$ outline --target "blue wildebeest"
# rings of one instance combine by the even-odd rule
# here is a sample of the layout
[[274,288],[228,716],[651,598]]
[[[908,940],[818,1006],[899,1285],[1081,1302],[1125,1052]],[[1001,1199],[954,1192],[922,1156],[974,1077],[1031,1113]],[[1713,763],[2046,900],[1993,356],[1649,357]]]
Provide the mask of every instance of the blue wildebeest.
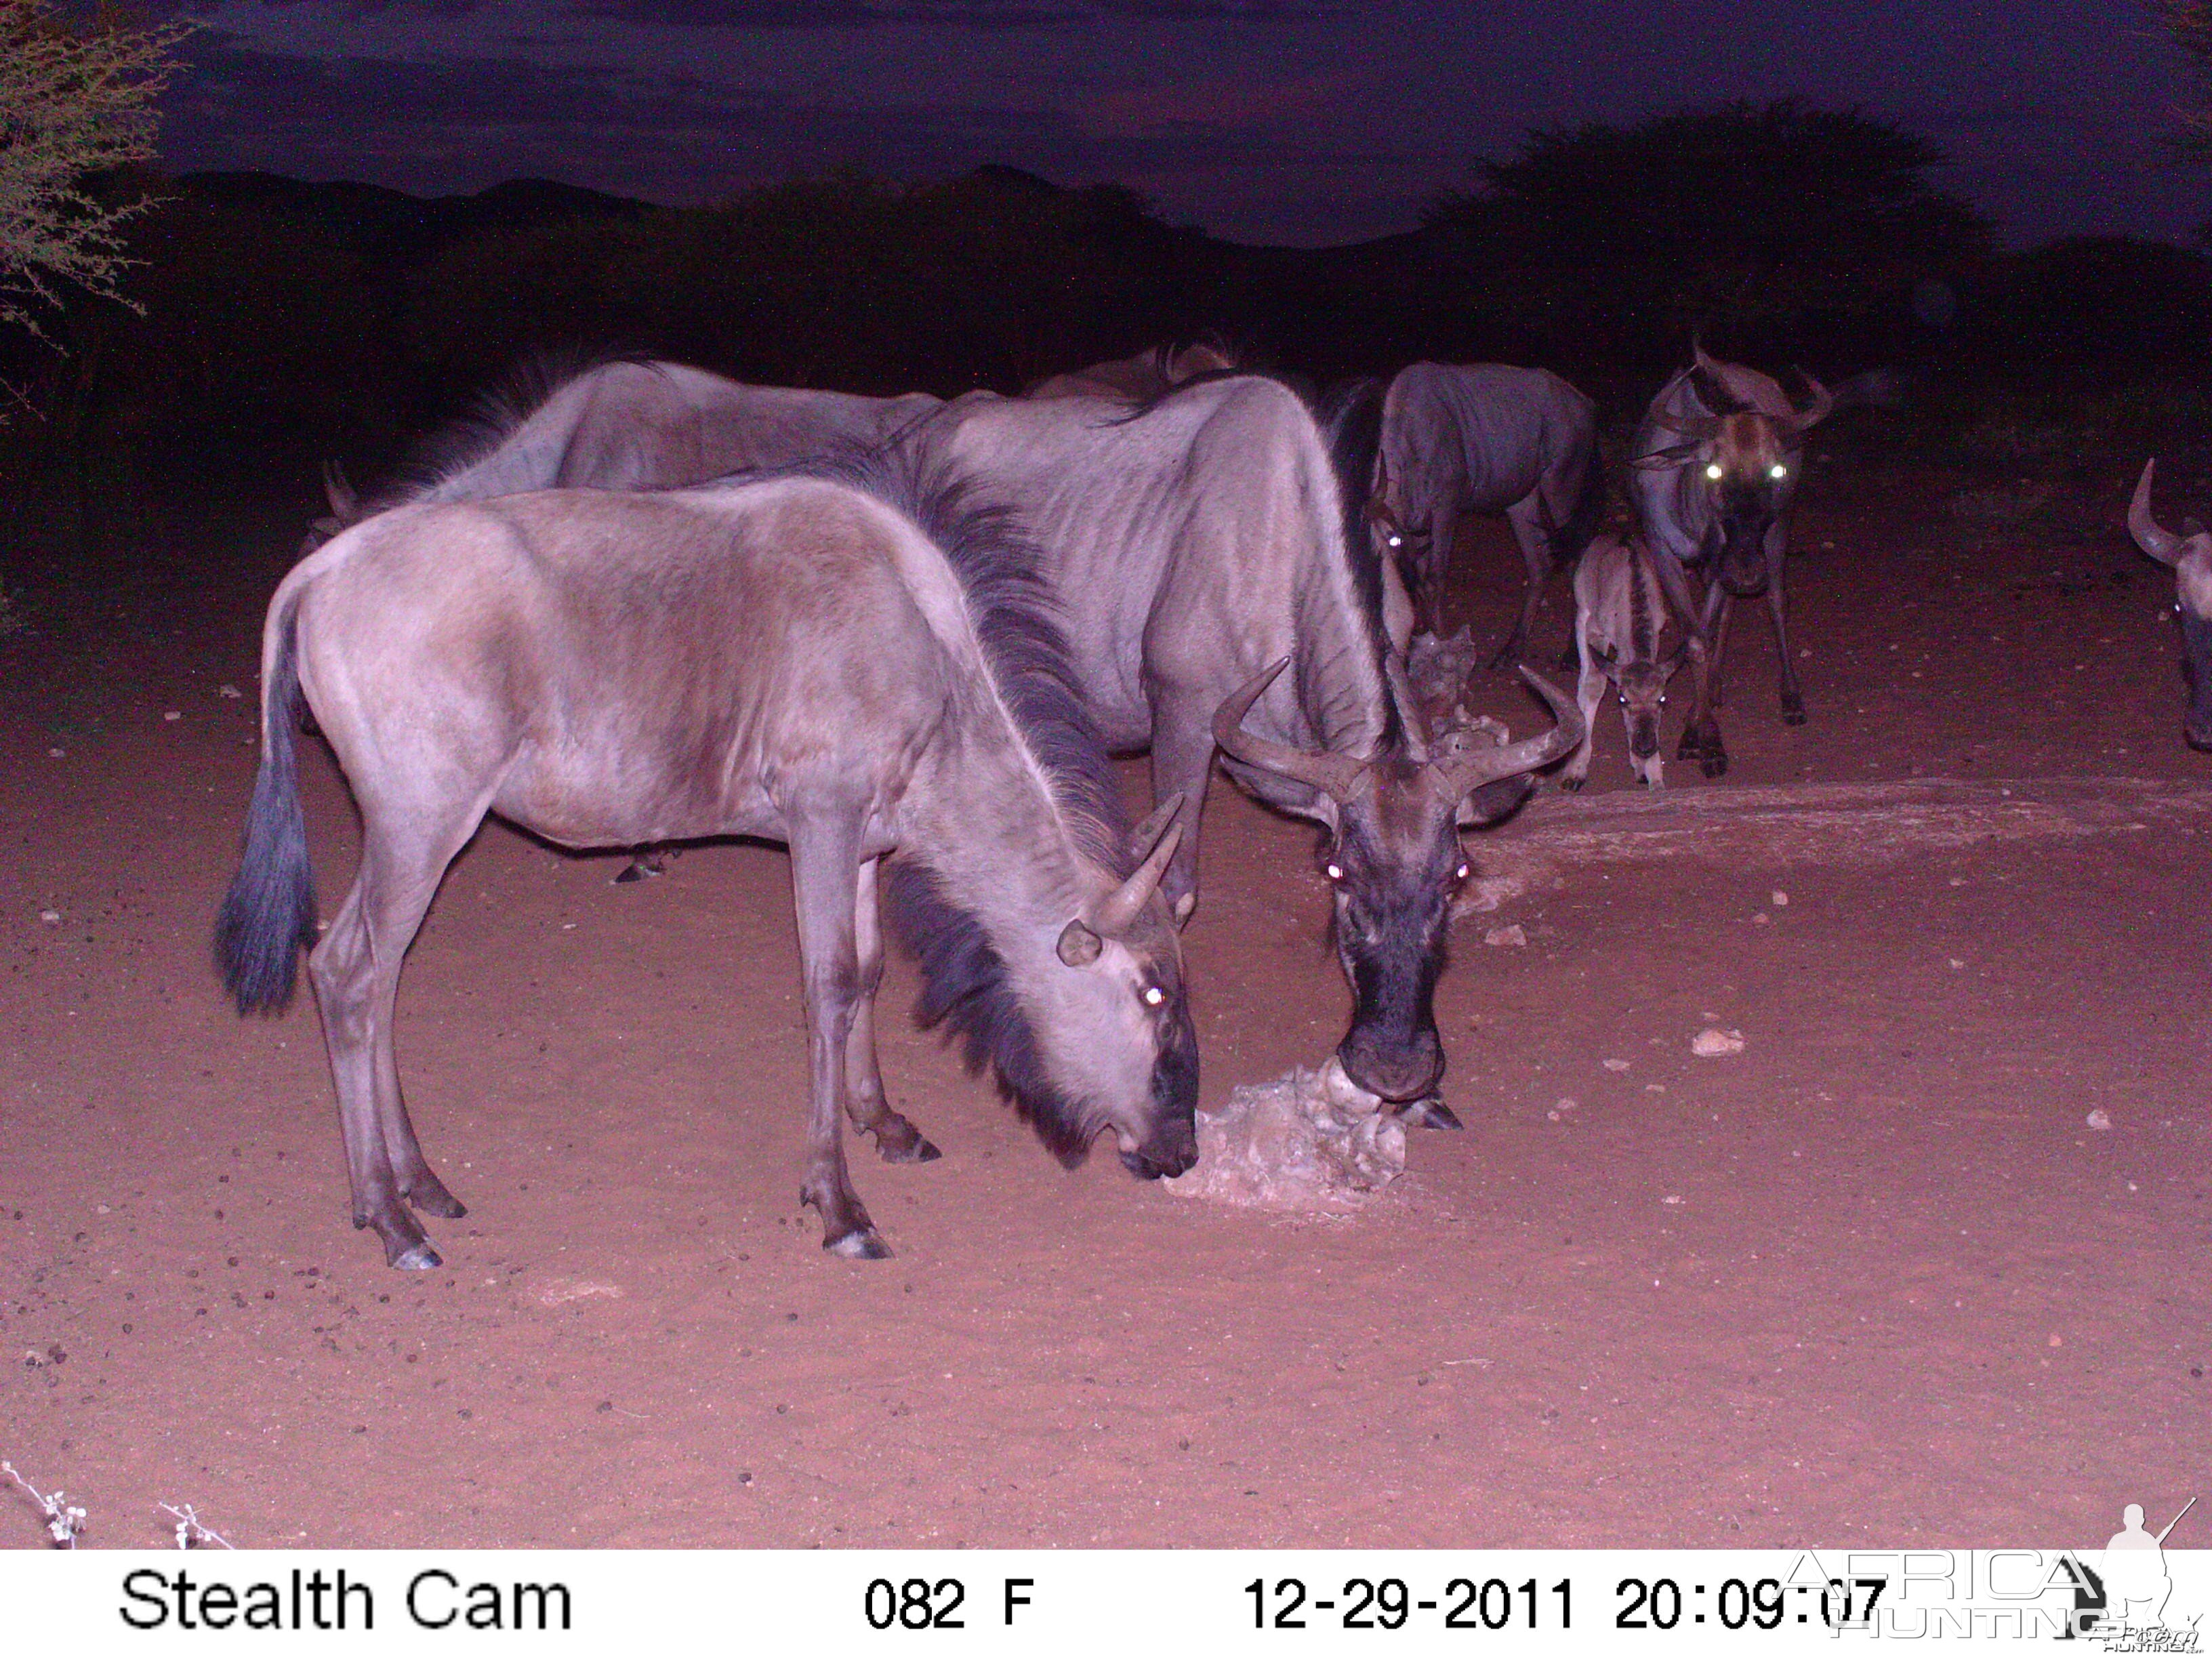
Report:
[[398,482],[362,502],[333,470],[325,473],[332,513],[311,532],[310,545],[368,515],[403,503],[474,501],[556,487],[637,490],[679,489],[746,470],[782,468],[821,457],[880,447],[941,403],[923,393],[882,399],[830,392],[750,385],[672,362],[617,360],[570,372],[526,364],[475,413],[433,435]]
[[1240,781],[1267,802],[1323,826],[1322,866],[1334,893],[1334,939],[1358,1004],[1338,1055],[1355,1084],[1394,1102],[1419,1101],[1434,1089],[1445,1065],[1432,1014],[1433,988],[1444,960],[1449,901],[1467,867],[1456,830],[1471,794],[1556,760],[1580,739],[1580,724],[1565,696],[1544,687],[1559,724],[1547,737],[1435,760],[1416,750],[1393,695],[1382,622],[1382,574],[1364,529],[1360,495],[1372,450],[1338,465],[1313,416],[1292,390],[1263,377],[1232,376],[1194,382],[1138,407],[1075,398],[1035,401],[971,393],[920,428],[916,441],[1022,514],[1043,548],[1045,576],[1063,608],[1078,684],[1110,747],[1152,752],[1155,801],[1179,800],[1185,836],[1164,884],[1180,918],[1195,903],[1197,829],[1218,743]]
[[[1780,702],[1784,722],[1801,725],[1806,718],[1802,694],[1789,645],[1784,578],[1788,510],[1799,481],[1803,434],[1832,410],[1835,400],[1818,381],[1806,376],[1808,400],[1795,404],[1773,379],[1747,368],[1712,359],[1698,347],[1691,367],[1672,379],[1654,398],[1631,446],[1631,492],[1668,598],[1696,636],[1691,657],[1697,677],[1692,708],[1677,751],[1680,759],[1698,759],[1707,778],[1723,775],[1728,759],[1713,709],[1721,701],[1722,659],[1735,598],[1767,594],[1780,660]],[[1691,595],[1685,571],[1695,564],[1708,576],[1702,605]]]
[[[679,489],[744,471],[779,468],[879,448],[941,402],[921,393],[885,398],[745,384],[672,362],[615,360],[571,372],[540,363],[526,363],[474,414],[432,435],[398,482],[362,504],[333,467],[325,469],[331,514],[312,526],[303,552],[369,514],[407,502],[454,502],[557,488],[638,490]],[[660,872],[670,848],[638,854],[614,879],[624,884]]]
[[[846,1172],[840,1108],[900,1162],[935,1152],[884,1100],[873,1044],[872,1004],[882,966],[876,888],[886,857],[890,920],[921,959],[925,1022],[946,1021],[1052,1151],[1072,1165],[1106,1132],[1135,1175],[1176,1175],[1194,1163],[1197,1059],[1176,932],[1158,887],[1178,839],[1171,807],[1133,832],[1120,811],[1112,770],[1072,688],[1065,648],[1024,547],[1003,515],[963,509],[955,492],[854,473],[866,487],[800,476],[652,495],[567,490],[392,510],[341,533],[279,585],[264,631],[262,752],[240,866],[217,922],[217,960],[241,1012],[282,1007],[306,944],[337,1085],[356,1225],[374,1227],[393,1266],[434,1267],[440,1259],[409,1208],[451,1218],[464,1212],[423,1158],[400,1094],[392,1027],[399,964],[447,866],[489,811],[573,848],[740,834],[790,847],[809,1034],[809,1149],[802,1200],[818,1210],[828,1249],[858,1258],[888,1253]],[[359,876],[319,945],[291,732],[303,696],[353,788],[365,830]]]
[[1504,512],[1528,568],[1528,587],[1517,622],[1491,661],[1499,666],[1522,650],[1551,571],[1572,564],[1599,526],[1604,501],[1594,404],[1549,371],[1489,364],[1455,366],[1422,362],[1404,368],[1391,380],[1384,396],[1380,460],[1370,513],[1386,547],[1397,554],[1423,629],[1441,635],[1443,589],[1458,520],[1464,514]]
[[2127,526],[2141,550],[2175,569],[2177,582],[2176,613],[2180,622],[2191,695],[2185,720],[2185,737],[2192,748],[2212,751],[2212,535],[2192,525],[2186,535],[2177,535],[2160,527],[2151,514],[2151,493],[2155,461],[2147,461],[2130,502]]
[[1026,388],[1022,395],[1031,399],[1068,398],[1116,398],[1141,403],[1197,377],[1226,372],[1237,367],[1233,355],[1218,341],[1199,340],[1178,346],[1166,343],[1126,358],[1100,362],[1079,370],[1054,374]]
[[1578,791],[1586,783],[1595,745],[1597,711],[1609,682],[1621,708],[1632,770],[1647,787],[1662,787],[1664,763],[1660,752],[1659,727],[1668,683],[1687,653],[1686,638],[1663,659],[1658,649],[1669,612],[1651,554],[1640,540],[1604,535],[1593,540],[1583,554],[1575,578],[1576,642],[1579,662],[1577,701],[1586,728],[1582,744],[1559,775],[1562,788]]

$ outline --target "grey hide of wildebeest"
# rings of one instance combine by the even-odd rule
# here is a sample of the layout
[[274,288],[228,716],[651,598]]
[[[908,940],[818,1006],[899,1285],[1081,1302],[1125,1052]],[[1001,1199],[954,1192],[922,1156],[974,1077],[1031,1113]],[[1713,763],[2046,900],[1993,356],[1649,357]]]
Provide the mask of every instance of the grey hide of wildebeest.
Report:
[[1126,358],[1100,362],[1081,369],[1051,375],[1024,389],[1023,397],[1041,400],[1065,398],[1105,398],[1142,403],[1200,375],[1222,373],[1237,367],[1233,355],[1215,342],[1199,341],[1179,346],[1164,343]]
[[[846,482],[796,476],[662,494],[556,491],[395,508],[343,532],[290,573],[270,603],[263,643],[263,755],[241,865],[217,924],[217,959],[241,1012],[283,1006],[305,944],[337,1083],[356,1224],[376,1229],[393,1266],[434,1267],[440,1259],[410,1209],[451,1218],[464,1212],[425,1161],[399,1093],[392,1023],[400,963],[447,866],[489,811],[568,848],[743,835],[784,842],[791,854],[808,1033],[808,1152],[802,1200],[820,1212],[825,1248],[857,1258],[888,1253],[847,1175],[840,1109],[896,1162],[936,1153],[884,1098],[874,1048],[872,1003],[880,976],[879,871],[892,926],[921,959],[924,1022],[946,1021],[1054,1153],[1073,1164],[1107,1132],[1135,1175],[1178,1174],[1194,1160],[1197,1065],[1177,933],[1158,887],[1178,839],[1170,809],[1131,830],[1103,748],[1070,689],[1065,651],[1025,547],[1006,519],[898,472],[852,469]],[[358,878],[319,944],[291,732],[303,696],[350,784],[364,823]]]
[[1449,365],[1419,362],[1400,371],[1384,393],[1380,459],[1370,511],[1374,531],[1403,568],[1421,629],[1442,635],[1442,596],[1458,522],[1462,514],[1504,513],[1525,561],[1528,584],[1515,627],[1492,659],[1492,667],[1508,662],[1523,647],[1547,580],[1554,568],[1571,567],[1601,520],[1604,496],[1594,403],[1565,380],[1546,370],[1492,364]]
[[[1807,715],[1789,643],[1784,579],[1788,511],[1801,475],[1803,434],[1835,408],[1835,400],[1821,384],[1807,375],[1808,401],[1794,404],[1774,379],[1743,366],[1718,361],[1694,347],[1692,365],[1671,380],[1653,399],[1632,445],[1629,478],[1632,498],[1669,601],[1693,632],[1692,658],[1696,682],[1692,711],[1678,749],[1679,758],[1698,760],[1707,778],[1723,775],[1728,759],[1713,709],[1720,705],[1722,660],[1735,598],[1767,594],[1779,658],[1780,702],[1784,723],[1802,724]],[[1691,594],[1686,572],[1694,564],[1708,577],[1702,604]]]
[[2212,536],[2192,524],[2182,536],[2163,529],[2151,514],[2151,497],[2155,460],[2148,460],[2130,501],[2127,526],[2142,551],[2175,570],[2177,587],[2175,611],[2182,633],[2185,667],[2191,690],[2184,727],[2185,740],[2197,750],[2212,751]]
[[[886,398],[745,384],[675,362],[617,360],[566,374],[527,363],[474,415],[434,434],[399,480],[362,503],[334,466],[325,468],[331,514],[312,526],[302,552],[371,514],[410,501],[445,502],[489,499],[529,490],[558,488],[644,490],[683,488],[741,471],[775,469],[879,449],[941,402],[923,393]],[[636,856],[614,879],[625,883],[659,872],[670,848]]]
[[1559,722],[1548,736],[1431,758],[1397,709],[1381,615],[1382,581],[1361,516],[1371,447],[1340,465],[1305,403],[1283,385],[1260,376],[1232,376],[1190,384],[1139,407],[1088,399],[1012,400],[980,392],[955,401],[918,428],[916,441],[1019,514],[1038,539],[1087,708],[1112,748],[1151,750],[1156,802],[1180,799],[1184,838],[1165,883],[1179,917],[1195,902],[1196,832],[1218,744],[1239,781],[1268,803],[1323,826],[1322,866],[1334,893],[1335,943],[1358,1003],[1339,1057],[1359,1086],[1395,1103],[1422,1099],[1444,1067],[1431,1005],[1444,954],[1449,899],[1467,869],[1456,829],[1471,793],[1555,761],[1580,738],[1579,723],[1565,696],[1540,685]]
[[335,471],[325,471],[332,514],[316,524],[308,545],[376,512],[402,504],[483,500],[529,490],[568,488],[634,490],[678,489],[749,470],[783,468],[818,458],[880,447],[941,402],[923,393],[883,399],[822,391],[749,385],[675,362],[614,360],[550,380],[526,365],[511,386],[492,395],[477,414],[434,435],[400,481],[364,501],[356,498]]
[[1650,553],[1639,539],[1601,535],[1584,551],[1574,579],[1578,672],[1577,702],[1586,727],[1582,744],[1559,775],[1563,789],[1580,790],[1587,781],[1595,743],[1598,709],[1609,684],[1620,708],[1632,771],[1647,788],[1662,787],[1664,763],[1658,734],[1668,683],[1687,653],[1686,634],[1674,651],[1662,657],[1659,647],[1670,613]]

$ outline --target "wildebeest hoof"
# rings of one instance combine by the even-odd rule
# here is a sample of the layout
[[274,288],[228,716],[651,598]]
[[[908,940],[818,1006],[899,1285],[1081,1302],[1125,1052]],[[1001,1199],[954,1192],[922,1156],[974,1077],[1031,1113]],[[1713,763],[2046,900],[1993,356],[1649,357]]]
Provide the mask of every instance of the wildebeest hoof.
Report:
[[833,1239],[824,1239],[823,1249],[848,1260],[888,1260],[894,1253],[872,1226],[856,1230]]
[[612,884],[628,884],[664,873],[664,866],[659,861],[643,857],[634,857],[628,866],[613,878]]
[[394,1250],[387,1247],[388,1264],[394,1268],[412,1271],[425,1271],[435,1269],[442,1266],[442,1258],[426,1239],[419,1243]]
[[908,1138],[887,1137],[879,1133],[877,1138],[878,1154],[885,1162],[894,1164],[919,1164],[939,1160],[942,1156],[940,1150],[917,1132],[911,1132]]
[[1568,793],[1577,793],[1583,788],[1587,781],[1587,777],[1563,777],[1559,780],[1559,787]]
[[1407,1127],[1443,1130],[1463,1130],[1463,1124],[1438,1096],[1402,1105],[1396,1115],[1401,1122]]
[[1801,699],[1784,699],[1782,707],[1782,718],[1784,724],[1790,726],[1801,726],[1807,722],[1807,713]]
[[1717,746],[1710,751],[1704,753],[1699,765],[1703,775],[1707,779],[1716,779],[1725,775],[1728,765],[1728,758],[1724,751]]
[[1678,744],[1677,759],[1686,761],[1700,758],[1704,752],[1704,744],[1698,732],[1692,729],[1685,728]]
[[421,1212],[447,1219],[459,1219],[468,1214],[465,1206],[451,1194],[434,1176],[409,1188],[404,1194],[413,1207]]

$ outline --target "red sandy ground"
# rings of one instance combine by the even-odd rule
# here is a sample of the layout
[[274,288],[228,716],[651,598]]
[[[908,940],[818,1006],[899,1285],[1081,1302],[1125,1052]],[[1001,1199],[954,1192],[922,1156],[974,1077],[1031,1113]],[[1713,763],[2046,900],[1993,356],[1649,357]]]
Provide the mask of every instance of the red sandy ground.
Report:
[[[826,1257],[796,1206],[805,1060],[785,858],[757,847],[700,851],[644,886],[611,887],[616,860],[566,858],[495,824],[457,864],[411,959],[401,1002],[401,1066],[427,1146],[471,1214],[432,1226],[447,1267],[406,1276],[350,1227],[331,1091],[313,1009],[243,1023],[217,997],[206,945],[251,781],[258,609],[297,520],[245,513],[247,570],[231,584],[147,579],[108,635],[94,605],[0,647],[0,1455],[90,1510],[89,1545],[165,1544],[157,1501],[186,1502],[237,1544],[291,1546],[2098,1544],[2127,1500],[2166,1516],[2203,1480],[2209,1442],[2206,847],[2179,832],[1924,855],[1881,868],[1580,866],[1556,889],[1462,922],[1437,1005],[1465,1134],[1417,1134],[1407,1177],[1356,1219],[1304,1223],[1205,1206],[1130,1181],[1109,1156],[1064,1175],[953,1059],[905,1023],[914,983],[902,964],[885,988],[884,1065],[899,1103],[947,1154],[927,1167],[854,1166],[896,1259],[855,1265]],[[1812,723],[1778,725],[1764,621],[1739,628],[1727,728],[1738,783],[2093,773],[2212,780],[2212,760],[2184,750],[2168,582],[2118,538],[1984,533],[1943,512],[1944,481],[1885,474],[1811,482],[1791,572]],[[1191,952],[1208,1099],[1325,1054],[1346,1014],[1308,832],[1216,786]],[[306,787],[325,915],[351,878],[354,824],[337,775],[311,742]],[[1504,623],[1518,572],[1492,526],[1470,558],[1464,601],[1487,638]],[[1743,1030],[1741,1058],[1694,1060],[1688,1039],[1710,1022]],[[34,1511],[0,1500],[0,1545],[41,1544]],[[1595,790],[1627,782],[1617,722],[1603,732]],[[1534,711],[1498,676],[1487,696],[1519,727]],[[1485,927],[1518,921],[1527,949],[1484,949]],[[1540,656],[1565,633],[1555,599]]]

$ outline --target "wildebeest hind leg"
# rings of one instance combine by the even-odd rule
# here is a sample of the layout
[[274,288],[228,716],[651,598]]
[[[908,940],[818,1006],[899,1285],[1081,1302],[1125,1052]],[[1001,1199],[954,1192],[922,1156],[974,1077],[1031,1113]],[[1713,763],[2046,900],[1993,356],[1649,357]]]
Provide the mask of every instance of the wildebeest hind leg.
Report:
[[336,1084],[356,1226],[373,1227],[382,1238],[389,1266],[433,1269],[442,1261],[407,1207],[408,1201],[433,1214],[458,1217],[464,1211],[427,1166],[401,1101],[392,1022],[401,964],[447,865],[479,822],[483,810],[426,814],[418,810],[393,811],[365,800],[363,857],[354,888],[310,961]]
[[877,884],[880,860],[872,859],[860,865],[854,912],[858,992],[845,1061],[845,1111],[856,1129],[873,1134],[878,1153],[886,1161],[895,1163],[935,1161],[940,1151],[887,1103],[874,1042],[873,1011],[884,966]]
[[795,821],[789,841],[809,1036],[809,1146],[800,1202],[815,1207],[823,1224],[823,1249],[852,1259],[882,1259],[891,1255],[852,1185],[844,1155],[842,1121],[847,1055],[860,991],[855,921],[860,860],[859,814],[832,805],[811,811],[801,805],[790,812]]

